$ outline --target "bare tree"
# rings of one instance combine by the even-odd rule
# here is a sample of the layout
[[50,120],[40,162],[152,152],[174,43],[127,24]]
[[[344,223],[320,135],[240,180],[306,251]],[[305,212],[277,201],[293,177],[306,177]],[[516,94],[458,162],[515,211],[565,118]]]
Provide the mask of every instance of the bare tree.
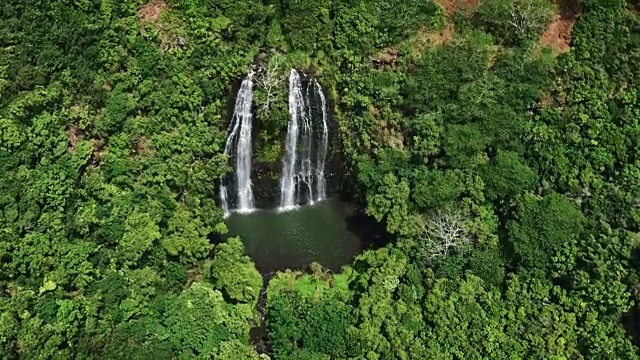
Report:
[[511,3],[509,11],[511,25],[515,28],[516,32],[521,34],[531,30],[537,30],[543,28],[546,24],[550,16],[550,8],[544,4],[539,0],[516,0]]
[[462,218],[458,212],[450,211],[443,212],[439,211],[433,215],[424,219],[423,228],[424,241],[421,247],[424,255],[429,261],[439,257],[446,257],[452,249],[465,247],[471,244],[471,240]]
[[283,57],[279,52],[274,51],[272,56],[265,66],[260,69],[255,79],[258,84],[262,87],[265,93],[265,100],[258,111],[266,115],[270,109],[271,103],[284,78],[283,74],[280,68],[283,61]]
[[549,0],[492,0],[490,1],[484,1],[478,12],[480,20],[486,23],[493,34],[498,37],[510,43],[518,43],[527,38],[535,38],[544,30],[550,20],[552,15],[555,10],[555,6]]

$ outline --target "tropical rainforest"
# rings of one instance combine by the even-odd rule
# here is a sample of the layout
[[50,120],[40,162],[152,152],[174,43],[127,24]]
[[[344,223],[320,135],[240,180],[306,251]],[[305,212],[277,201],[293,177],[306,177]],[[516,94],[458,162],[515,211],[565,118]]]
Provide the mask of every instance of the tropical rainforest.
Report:
[[[216,0],[3,0],[0,4],[0,357],[4,359],[264,359],[307,360],[350,359],[639,359],[640,349],[640,3],[626,0]],[[318,79],[328,94],[332,124],[338,131],[342,173],[341,194],[384,228],[386,243],[364,250],[338,272],[317,265],[272,273],[267,285],[238,237],[229,236],[217,195],[221,179],[233,170],[223,150],[238,82],[257,62],[271,74],[255,92],[259,126],[254,143],[254,161],[279,165],[288,118],[286,76],[293,67]],[[261,347],[251,332],[262,325],[265,329]]]

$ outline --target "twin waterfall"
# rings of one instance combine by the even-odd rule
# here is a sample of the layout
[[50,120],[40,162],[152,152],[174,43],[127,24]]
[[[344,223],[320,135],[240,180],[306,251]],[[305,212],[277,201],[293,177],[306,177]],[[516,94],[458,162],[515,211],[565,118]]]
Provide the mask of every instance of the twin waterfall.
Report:
[[[325,163],[328,149],[328,129],[326,107],[326,99],[320,84],[314,79],[308,81],[305,91],[299,73],[295,70],[291,70],[289,78],[289,92],[288,101],[290,117],[287,130],[280,182],[280,201],[279,210],[284,211],[293,209],[300,205],[309,204],[326,199]],[[229,215],[231,211],[248,212],[254,210],[254,203],[251,180],[252,124],[252,83],[251,74],[243,81],[237,96],[233,117],[230,126],[230,133],[223,153],[235,160],[235,176],[231,179],[227,179],[229,183],[234,183],[236,192],[235,209],[231,210],[227,182],[223,181],[220,188],[220,197],[225,215]]]

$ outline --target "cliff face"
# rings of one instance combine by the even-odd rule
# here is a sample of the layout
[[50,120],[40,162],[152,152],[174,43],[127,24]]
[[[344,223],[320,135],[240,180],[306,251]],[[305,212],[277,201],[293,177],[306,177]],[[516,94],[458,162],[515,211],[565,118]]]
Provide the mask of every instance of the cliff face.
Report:
[[[264,97],[263,89],[257,84],[254,88],[254,97],[252,129],[253,156],[252,161],[251,178],[253,186],[253,195],[255,202],[255,207],[261,209],[270,209],[278,207],[280,200],[280,179],[283,169],[283,160],[289,115],[286,99],[288,95],[287,89],[280,89],[271,100],[271,108],[267,114],[261,108]],[[325,90],[324,94],[326,101],[325,107],[328,132],[328,143],[324,170],[327,195],[340,191],[344,172],[344,160],[342,154],[340,131],[333,112],[334,102]],[[313,93],[307,94],[307,88],[314,79],[313,74],[307,71],[303,77],[302,84],[305,96],[311,96],[310,105],[306,110],[308,115],[316,119],[322,118],[322,109]],[[238,84],[234,84],[232,93],[225,108],[224,119],[231,119],[233,115],[233,104],[239,88]],[[317,153],[317,145],[320,134],[316,133],[314,137],[314,146],[311,150],[313,154]],[[298,155],[302,151],[298,143]],[[232,184],[229,192],[234,191]],[[315,88],[311,85],[311,92]],[[229,164],[233,164],[232,158]]]

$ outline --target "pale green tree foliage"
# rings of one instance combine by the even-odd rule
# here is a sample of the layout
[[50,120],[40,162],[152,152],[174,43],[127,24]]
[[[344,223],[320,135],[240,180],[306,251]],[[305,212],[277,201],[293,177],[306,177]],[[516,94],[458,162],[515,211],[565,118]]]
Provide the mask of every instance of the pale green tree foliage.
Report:
[[262,277],[256,269],[253,261],[248,256],[244,254],[244,246],[242,242],[239,238],[229,238],[227,241],[216,246],[215,251],[215,256],[209,268],[211,278],[215,288],[226,293],[231,300],[251,304],[256,304],[262,287]]

